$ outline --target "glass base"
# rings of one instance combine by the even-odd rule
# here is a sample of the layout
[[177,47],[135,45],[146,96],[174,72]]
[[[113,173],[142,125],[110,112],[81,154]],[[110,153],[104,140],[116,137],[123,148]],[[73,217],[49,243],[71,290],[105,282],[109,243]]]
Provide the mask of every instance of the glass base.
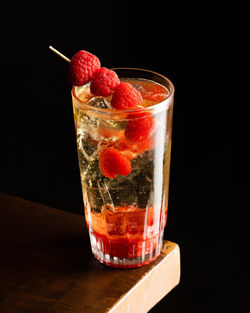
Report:
[[112,241],[108,241],[100,236],[97,235],[92,232],[89,232],[92,251],[96,259],[102,263],[106,264],[108,266],[120,268],[133,268],[142,266],[150,263],[156,259],[160,255],[163,244],[163,230],[161,233],[151,238],[144,241],[131,242],[127,240]]

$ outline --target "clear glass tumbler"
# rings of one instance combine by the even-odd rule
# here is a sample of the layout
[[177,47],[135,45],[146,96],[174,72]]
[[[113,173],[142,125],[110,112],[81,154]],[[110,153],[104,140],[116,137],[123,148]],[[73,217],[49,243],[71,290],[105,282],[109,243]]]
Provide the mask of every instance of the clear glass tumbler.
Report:
[[[89,84],[79,87],[73,87],[72,95],[78,154],[86,222],[88,227],[92,251],[95,257],[101,262],[110,266],[123,268],[136,267],[150,263],[160,254],[163,242],[164,229],[167,219],[171,144],[174,86],[168,79],[161,75],[148,70],[125,68],[114,69],[121,80],[137,82],[140,91],[140,81],[156,82],[156,86],[163,86],[167,93],[162,101],[152,106],[148,101],[148,106],[129,110],[115,110],[111,108],[103,108],[103,98],[98,98],[98,108],[89,92]],[[105,171],[105,165],[112,173],[107,175]]]

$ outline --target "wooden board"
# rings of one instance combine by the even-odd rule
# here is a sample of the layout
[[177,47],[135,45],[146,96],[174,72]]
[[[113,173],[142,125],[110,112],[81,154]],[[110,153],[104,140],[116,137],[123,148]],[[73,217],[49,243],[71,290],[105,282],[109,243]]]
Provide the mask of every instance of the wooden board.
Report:
[[63,211],[8,195],[0,194],[0,312],[9,313],[23,312],[28,313],[84,313],[102,313],[106,312],[115,313],[131,312],[142,313],[147,312],[171,290],[180,282],[180,253],[178,245],[170,241],[166,241],[162,252],[159,258],[151,264],[137,269],[116,269],[108,267],[95,260],[90,249],[88,234],[83,217]]

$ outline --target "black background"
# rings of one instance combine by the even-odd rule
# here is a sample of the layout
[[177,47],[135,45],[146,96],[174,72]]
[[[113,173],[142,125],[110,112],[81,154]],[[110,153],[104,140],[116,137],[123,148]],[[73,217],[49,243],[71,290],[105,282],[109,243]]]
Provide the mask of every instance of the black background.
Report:
[[[230,58],[226,43],[228,39],[232,42],[235,34],[229,26],[236,26],[240,20],[237,7],[232,6],[234,17],[228,25],[227,7],[220,5],[219,2],[175,4],[162,1],[145,2],[133,1],[84,1],[80,3],[52,3],[48,5],[39,2],[32,5],[19,4],[5,8],[6,18],[1,20],[1,152],[1,191],[79,214],[83,214],[83,209],[76,149],[70,89],[66,79],[68,64],[47,48],[52,45],[70,58],[81,49],[87,50],[98,56],[105,67],[137,67],[150,69],[166,76],[176,85],[170,184],[169,217],[165,237],[178,243],[181,249],[182,275],[180,285],[151,310],[154,312],[210,312],[218,307],[225,309],[227,303],[232,308],[235,296],[247,279],[248,257],[246,249],[241,249],[239,244],[245,236],[249,221],[243,218],[237,219],[236,206],[231,210],[235,187],[232,182],[232,152],[235,141],[235,125],[230,115],[238,113],[233,108],[246,89],[241,85],[229,83],[234,61],[238,64],[239,58]],[[246,289],[242,288],[241,299],[237,304],[237,312],[241,311],[247,301]],[[235,183],[247,194],[249,181],[247,177]],[[231,298],[227,295],[231,290],[235,295]],[[247,206],[244,201],[239,201],[241,205]]]

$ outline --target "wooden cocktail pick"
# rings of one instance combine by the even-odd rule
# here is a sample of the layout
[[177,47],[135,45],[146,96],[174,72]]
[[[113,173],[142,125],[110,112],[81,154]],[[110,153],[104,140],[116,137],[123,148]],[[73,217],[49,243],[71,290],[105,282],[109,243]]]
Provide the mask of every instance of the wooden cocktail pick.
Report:
[[71,62],[71,60],[57,50],[51,46],[49,46],[50,51],[51,50],[65,60],[69,63]]

